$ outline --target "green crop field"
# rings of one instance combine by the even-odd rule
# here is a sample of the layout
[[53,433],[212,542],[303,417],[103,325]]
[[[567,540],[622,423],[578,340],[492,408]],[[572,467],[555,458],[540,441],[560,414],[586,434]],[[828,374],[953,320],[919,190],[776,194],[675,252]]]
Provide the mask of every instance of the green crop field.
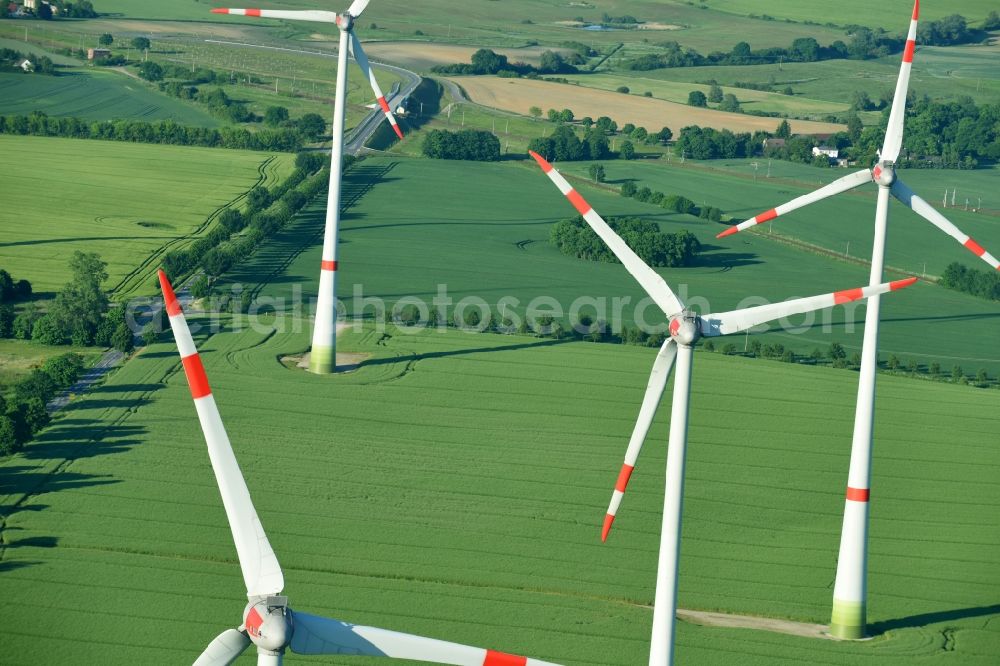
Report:
[[[361,296],[382,296],[391,303],[407,295],[431,301],[442,283],[455,302],[467,296],[480,296],[498,312],[505,297],[516,298],[502,306],[521,313],[537,297],[552,296],[566,312],[577,297],[590,296],[605,306],[605,319],[612,319],[615,296],[630,299],[621,309],[622,321],[631,324],[643,294],[620,265],[586,262],[562,255],[548,240],[551,222],[571,216],[574,212],[532,162],[468,163],[401,158],[371,158],[350,172],[344,194],[351,205],[342,222],[339,296],[351,312],[362,304],[353,291],[358,284]],[[605,215],[637,215],[659,222],[665,231],[690,230],[707,246],[699,267],[660,270],[683,296],[702,297],[697,308],[718,311],[733,309],[750,296],[775,301],[868,284],[868,267],[810,253],[763,235],[748,234],[718,241],[713,238],[724,225],[668,212],[577,181],[586,198]],[[957,363],[969,374],[984,366],[992,376],[1000,371],[994,331],[1000,312],[997,304],[923,283],[884,299],[880,349],[885,360],[891,353],[927,365],[937,361],[948,371]],[[730,176],[677,169],[685,177],[664,185],[650,177],[642,182],[723,208],[733,214],[745,209],[749,217],[800,191],[792,186],[760,185]],[[265,253],[228,276],[232,281],[250,285],[266,282],[276,266],[298,277],[267,288],[291,299],[295,283],[303,283],[306,297],[312,295],[315,268],[321,260],[318,239],[323,223],[321,203],[299,228],[285,234],[284,251],[295,256],[286,270],[281,258]],[[976,266],[973,256],[932,228],[893,207],[888,264],[921,273],[924,254],[931,274],[953,260]],[[780,343],[802,355],[840,341],[852,354],[861,347],[863,305],[849,311],[832,311],[811,321],[795,318],[796,329],[777,331],[761,337],[764,342]],[[851,216],[830,218],[835,205],[825,205],[823,215],[852,232],[852,255],[863,255],[870,240],[872,193],[845,197]],[[1000,247],[1000,226],[983,221],[974,226],[970,213],[954,219],[989,247]],[[816,223],[814,232],[839,241],[837,225]],[[612,181],[624,175],[621,169],[640,168],[614,162],[607,165]],[[788,217],[781,232],[799,236],[804,226]],[[661,321],[650,312],[640,314],[652,325]],[[586,162],[570,166],[568,173],[586,169]],[[447,192],[426,203],[429,192]],[[925,334],[932,325],[936,335]],[[943,347],[940,340],[955,341]]]
[[[309,328],[296,333],[284,321],[252,331],[198,337],[214,390],[259,513],[282,565],[292,603],[299,610],[527,654],[566,664],[635,665],[648,650],[668,409],[661,410],[613,534],[603,546],[598,530],[655,352],[649,349],[463,333],[344,333],[342,348],[372,355],[361,371],[330,379],[282,368],[275,357],[306,347]],[[191,661],[216,633],[238,622],[244,590],[199,427],[170,339],[146,351],[71,409],[22,454],[0,464],[0,504],[6,517],[0,573],[6,602],[15,608],[1,630],[10,665],[57,661],[162,664]],[[996,600],[999,490],[994,481],[1000,464],[992,422],[1000,392],[883,377],[880,381],[871,545],[871,620],[878,637],[869,643],[837,643],[748,630],[713,629],[680,623],[677,659],[700,664],[971,664],[990,664],[1000,645]],[[696,360],[679,605],[819,622],[827,620],[846,476],[855,374],[702,354]],[[354,659],[289,657],[288,663],[352,664]]]
[[[699,90],[708,94],[709,85],[669,81],[656,77],[648,77],[641,72],[603,73],[598,74],[572,75],[565,77],[583,86],[607,90],[615,90],[624,85],[630,88],[632,94],[643,94],[648,91],[652,97],[680,103],[687,103],[689,93],[694,90]],[[846,112],[850,108],[847,102],[832,103],[828,101],[778,93],[773,93],[723,86],[723,92],[735,94],[741,103],[743,109],[776,112],[786,116],[803,117],[819,119],[826,115]]]
[[[707,5],[713,10],[749,16],[767,14],[777,19],[846,25],[853,23],[874,27],[882,27],[891,32],[904,32],[914,4],[912,0],[893,0],[874,5],[863,0],[844,0],[835,4],[805,3],[794,0],[770,0],[765,7],[753,0],[703,0],[702,4]],[[933,21],[958,12],[966,17],[972,25],[978,25],[996,5],[992,0],[961,0],[957,2],[947,2],[939,0],[926,0],[921,5],[920,17],[921,21]]]
[[0,211],[0,265],[19,278],[30,279],[36,292],[56,291],[69,279],[67,260],[75,250],[98,252],[108,264],[109,284],[121,296],[151,291],[156,258],[166,249],[178,246],[203,231],[210,213],[240,199],[255,183],[273,184],[291,172],[294,159],[290,154],[274,155],[256,152],[35,137],[0,136],[0,150],[11,163],[20,165],[5,177],[4,205]]
[[[693,83],[714,80],[724,86],[743,82],[772,85],[779,90],[791,85],[797,97],[841,103],[850,102],[854,91],[864,91],[877,101],[882,94],[892,95],[899,72],[899,57],[895,55],[883,59],[863,61],[837,60],[809,63],[791,63],[741,66],[715,66],[665,69],[641,73],[644,78]],[[995,66],[996,52],[983,48],[921,48],[917,49],[909,88],[917,94],[934,98],[954,100],[962,96],[972,96],[979,104],[1000,102],[1000,81]],[[741,91],[734,92],[741,99]]]
[[13,114],[29,114],[35,111],[41,111],[51,116],[71,116],[92,120],[133,119],[147,121],[170,119],[184,125],[215,127],[223,124],[204,109],[151,90],[145,82],[137,81],[117,72],[97,70],[88,71],[77,68],[54,77],[49,76],[8,73],[0,74],[0,115]]
[[85,356],[88,364],[92,361],[96,361],[100,351],[93,348],[81,347],[50,346],[14,339],[0,339],[0,395],[2,395],[11,384],[30,372],[32,368],[40,366],[46,359],[71,351]]

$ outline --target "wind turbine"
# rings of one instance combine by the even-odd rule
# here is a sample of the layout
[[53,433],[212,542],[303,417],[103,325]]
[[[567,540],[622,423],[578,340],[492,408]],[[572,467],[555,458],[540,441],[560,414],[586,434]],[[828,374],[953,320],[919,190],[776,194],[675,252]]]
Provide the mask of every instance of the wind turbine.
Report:
[[544,171],[669,319],[669,336],[657,354],[640,412],[604,524],[602,539],[606,538],[673,366],[676,364],[666,468],[666,481],[649,662],[650,666],[661,666],[673,663],[673,654],[685,457],[693,348],[698,339],[738,333],[774,319],[821,309],[907,287],[916,281],[915,277],[888,283],[727,312],[699,315],[687,309],[658,273],[643,262],[551,164],[535,152],[530,153]]
[[[861,365],[842,533],[834,591],[830,633],[840,638],[859,639],[866,633],[867,549],[875,387],[880,300],[877,295],[869,301],[866,311]],[[916,39],[919,4],[916,0],[914,6],[885,138],[877,163],[871,170],[863,169],[734,226],[719,234],[718,238],[725,237],[836,194],[873,181],[878,185],[874,239],[870,273],[870,285],[880,284],[883,277],[889,194],[960,243],[995,269],[1000,270],[1000,261],[916,194],[897,177],[894,166],[902,145],[906,98]]]
[[469,646],[367,626],[358,625],[292,610],[286,596],[280,596],[284,586],[283,573],[254,508],[249,492],[232,449],[198,352],[175,294],[164,272],[159,270],[159,279],[168,316],[208,448],[208,452],[230,526],[247,591],[247,600],[240,627],[226,630],[213,640],[195,662],[194,666],[229,666],[253,643],[258,647],[258,666],[280,666],[286,648],[297,654],[317,655],[328,654],[376,656],[462,666],[558,666],[547,662]]
[[359,40],[354,31],[354,24],[371,0],[355,0],[343,14],[320,10],[282,10],[213,8],[212,13],[316,22],[336,24],[340,30],[335,102],[332,129],[332,144],[329,189],[317,306],[309,364],[310,371],[319,374],[329,374],[336,371],[336,282],[342,170],[342,161],[347,80],[347,52],[352,51],[356,62],[370,82],[378,103],[398,137],[404,136],[380,88]]

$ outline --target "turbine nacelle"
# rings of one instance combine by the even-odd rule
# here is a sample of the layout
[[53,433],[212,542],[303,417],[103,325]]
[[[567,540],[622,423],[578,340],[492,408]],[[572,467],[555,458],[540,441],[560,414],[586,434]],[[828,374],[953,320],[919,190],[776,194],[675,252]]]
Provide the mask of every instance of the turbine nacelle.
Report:
[[685,310],[671,318],[669,322],[669,332],[672,339],[678,344],[687,347],[693,346],[701,336],[701,318],[693,312],[688,310]]
[[337,15],[336,25],[343,31],[350,31],[354,26],[354,18],[348,11]]
[[889,161],[880,161],[872,170],[872,179],[879,185],[885,187],[890,187],[895,183],[897,178],[894,167],[894,163]]
[[253,643],[261,650],[281,654],[290,643],[294,629],[292,622],[292,615],[287,603],[287,597],[281,596],[271,596],[248,603],[243,614],[243,628]]

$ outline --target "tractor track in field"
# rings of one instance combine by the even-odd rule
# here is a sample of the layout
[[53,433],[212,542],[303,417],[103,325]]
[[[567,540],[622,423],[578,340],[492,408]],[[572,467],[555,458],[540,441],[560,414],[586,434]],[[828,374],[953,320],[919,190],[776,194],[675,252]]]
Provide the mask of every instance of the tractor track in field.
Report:
[[170,250],[181,244],[191,242],[204,232],[224,211],[243,202],[253,188],[263,185],[268,179],[267,169],[277,157],[272,155],[259,163],[257,168],[258,176],[253,186],[232,200],[218,207],[207,216],[205,220],[189,233],[169,241],[152,252],[138,265],[121,279],[110,291],[115,294],[131,293],[151,271],[152,266]]

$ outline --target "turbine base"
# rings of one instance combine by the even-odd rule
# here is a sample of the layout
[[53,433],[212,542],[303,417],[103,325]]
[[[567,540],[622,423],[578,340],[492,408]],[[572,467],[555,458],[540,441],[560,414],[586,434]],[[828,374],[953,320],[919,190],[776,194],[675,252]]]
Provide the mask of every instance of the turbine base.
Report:
[[313,346],[310,352],[309,365],[309,371],[316,374],[332,374],[336,372],[336,355],[334,347],[327,347]]
[[866,628],[866,606],[864,602],[850,601],[845,601],[834,599],[833,608],[829,632],[833,637],[849,640],[859,640],[867,637]]

